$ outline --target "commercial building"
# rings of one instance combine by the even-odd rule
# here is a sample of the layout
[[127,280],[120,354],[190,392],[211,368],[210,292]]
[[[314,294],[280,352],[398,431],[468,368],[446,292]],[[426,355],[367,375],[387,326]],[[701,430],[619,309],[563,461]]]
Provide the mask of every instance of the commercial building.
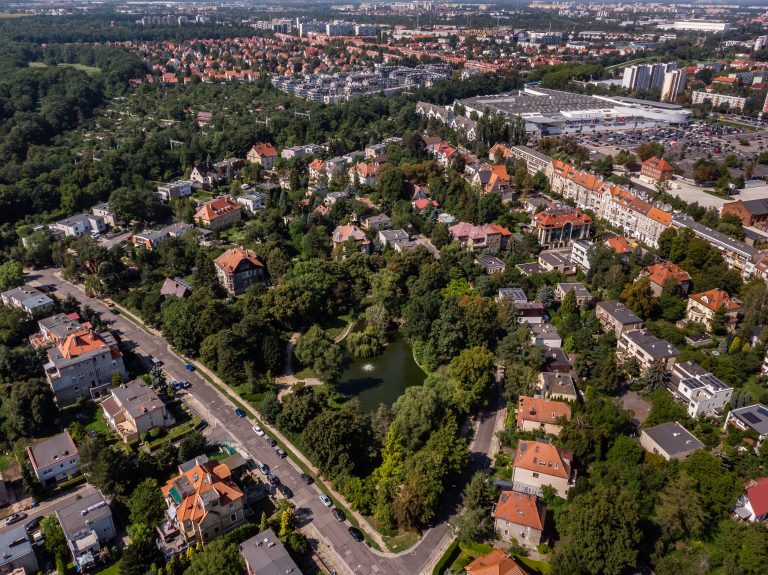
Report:
[[692,104],[701,104],[706,101],[710,101],[713,107],[717,107],[726,104],[732,109],[743,109],[746,102],[746,98],[736,96],[714,93],[698,91],[692,91]]
[[714,375],[693,362],[687,361],[675,364],[669,384],[670,391],[678,398],[685,403],[689,416],[694,418],[703,415],[716,415],[721,414],[726,404],[730,401],[733,392],[733,388],[725,384]]
[[60,524],[78,573],[83,573],[95,565],[95,556],[105,546],[116,537],[116,530],[109,505],[101,492],[94,488],[90,487],[81,493],[73,502],[57,510],[55,514]]
[[242,295],[251,285],[265,282],[265,267],[254,251],[238,247],[227,250],[214,260],[214,264],[220,284],[232,295]]
[[129,443],[140,439],[142,435],[153,429],[164,429],[176,423],[173,416],[169,413],[164,403],[153,389],[142,380],[134,380],[112,389],[112,395],[101,404],[106,422],[125,442]]
[[120,374],[123,379],[127,379],[127,372],[116,340],[110,332],[97,333],[84,324],[80,329],[73,331],[57,344],[47,350],[48,361],[43,365],[47,380],[53,391],[59,406],[65,406],[74,403],[79,399],[94,399],[100,397],[107,391],[115,373]]
[[650,428],[646,428],[641,431],[640,444],[647,452],[662,456],[667,461],[674,459],[681,460],[687,459],[695,450],[704,448],[704,444],[694,436],[678,422],[667,422]]
[[541,136],[574,133],[583,133],[637,129],[673,125],[688,125],[691,120],[691,112],[678,105],[619,97],[592,96],[535,87],[527,87],[522,90],[485,96],[479,96],[457,101],[465,108],[467,116],[473,112],[481,116],[487,112],[502,114],[509,122],[520,116],[525,122],[527,131]]
[[731,28],[730,23],[724,22],[705,20],[678,20],[674,22],[673,29],[683,31],[694,31],[718,33],[728,32]]
[[42,483],[46,485],[62,481],[80,472],[80,459],[78,450],[68,431],[63,432],[26,447],[26,451],[36,477]]

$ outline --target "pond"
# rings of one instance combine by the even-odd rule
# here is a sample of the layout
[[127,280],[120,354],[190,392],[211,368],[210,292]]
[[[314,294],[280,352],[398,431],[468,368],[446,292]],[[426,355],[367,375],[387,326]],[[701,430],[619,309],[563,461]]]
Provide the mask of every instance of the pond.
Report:
[[346,395],[359,398],[362,411],[367,412],[375,410],[381,402],[390,407],[407,388],[414,385],[421,385],[427,376],[414,361],[411,348],[400,336],[395,336],[388,345],[383,354],[372,358],[350,360],[337,385],[337,389]]

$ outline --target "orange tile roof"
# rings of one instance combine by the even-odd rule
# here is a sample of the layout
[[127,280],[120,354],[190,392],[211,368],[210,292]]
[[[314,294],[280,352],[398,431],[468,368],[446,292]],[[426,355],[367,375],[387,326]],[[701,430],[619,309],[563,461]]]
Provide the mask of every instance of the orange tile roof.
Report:
[[321,159],[314,159],[308,166],[308,168],[312,170],[319,171],[323,169],[325,165],[325,162]]
[[624,237],[619,236],[607,239],[604,243],[618,254],[622,254],[631,253],[632,249],[630,245],[628,240]]
[[663,172],[668,171],[674,171],[674,167],[662,158],[659,158],[654,156],[650,158],[643,162],[643,166],[646,166],[657,169]]
[[687,281],[691,281],[691,276],[684,270],[672,262],[667,261],[644,268],[643,273],[649,276],[650,281],[658,285],[663,286],[666,280],[673,278],[678,284]]
[[647,214],[649,218],[653,219],[653,220],[666,226],[670,225],[672,221],[672,214],[654,207],[653,206],[648,214]]
[[571,457],[570,453],[560,450],[552,444],[539,441],[528,441],[522,440],[518,442],[514,463],[514,467],[518,467],[524,469],[566,479],[570,478],[571,462]]
[[557,228],[562,227],[567,223],[582,225],[591,223],[591,217],[577,209],[562,205],[548,209],[537,214],[533,218],[537,225],[548,227],[553,227]]
[[541,503],[536,495],[528,493],[524,493],[516,491],[502,491],[494,511],[493,516],[515,524],[526,526],[534,529],[543,530],[546,513],[546,507]]
[[733,311],[741,308],[740,304],[735,301],[726,291],[718,288],[714,288],[704,292],[691,295],[689,297],[703,306],[713,311],[717,311],[721,306],[727,311]]
[[172,489],[183,499],[177,506],[176,516],[180,524],[188,520],[200,523],[208,513],[201,500],[201,495],[212,490],[218,495],[218,502],[220,507],[226,507],[229,503],[241,499],[244,495],[231,479],[231,472],[227,465],[212,460],[198,465],[170,480],[161,489],[164,496],[173,498]]
[[101,350],[109,348],[114,358],[121,355],[118,350],[110,348],[100,336],[86,329],[82,329],[74,332],[66,337],[62,343],[58,346],[59,351],[64,358],[71,359],[90,352]]
[[237,267],[243,260],[247,260],[257,267],[264,267],[264,265],[253,251],[239,247],[228,249],[214,260],[215,264],[227,273],[233,273]]
[[226,214],[236,210],[240,210],[242,206],[226,197],[222,197],[206,202],[196,213],[194,217],[195,220],[201,220],[204,222],[210,222]]
[[263,143],[261,144],[257,144],[252,146],[252,150],[256,153],[261,157],[277,157],[277,151],[272,144],[268,143]]
[[501,549],[495,549],[487,555],[478,558],[466,565],[464,569],[468,575],[528,575],[528,572],[523,569],[515,560],[510,557]]
[[524,421],[532,421],[552,424],[556,424],[559,418],[564,417],[569,421],[571,417],[571,408],[567,403],[545,399],[525,396],[520,396],[518,401],[517,420],[518,426],[521,426]]

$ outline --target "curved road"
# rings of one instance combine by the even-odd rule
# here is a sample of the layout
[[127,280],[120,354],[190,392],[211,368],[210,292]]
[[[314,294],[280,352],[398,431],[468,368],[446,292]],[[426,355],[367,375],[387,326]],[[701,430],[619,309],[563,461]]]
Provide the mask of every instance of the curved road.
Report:
[[[163,361],[163,367],[171,379],[189,379],[193,385],[188,391],[194,402],[207,413],[202,414],[213,425],[220,426],[255,459],[269,465],[273,473],[294,492],[293,504],[309,513],[310,520],[352,575],[414,575],[431,573],[432,567],[450,541],[451,529],[447,522],[456,505],[461,485],[457,485],[446,498],[437,526],[426,531],[420,541],[410,549],[397,555],[379,552],[353,540],[347,530],[348,525],[337,521],[330,512],[319,500],[320,491],[316,485],[306,485],[301,481],[299,468],[289,459],[280,459],[264,440],[254,434],[249,420],[236,417],[230,400],[198,374],[186,371],[184,361],[169,350],[169,345],[162,336],[146,331],[121,315],[113,315],[102,302],[94,298],[88,298],[80,288],[65,282],[54,274],[59,270],[50,269],[30,272],[25,280],[32,285],[47,285],[61,297],[72,295],[82,303],[101,313],[103,318],[112,320],[111,330],[117,333],[122,341],[132,341],[136,346],[134,351],[142,355],[151,355]],[[492,446],[498,410],[502,405],[498,388],[488,412],[480,415],[470,454],[471,465],[467,472],[467,478],[474,470],[488,467],[490,463],[488,455]]]

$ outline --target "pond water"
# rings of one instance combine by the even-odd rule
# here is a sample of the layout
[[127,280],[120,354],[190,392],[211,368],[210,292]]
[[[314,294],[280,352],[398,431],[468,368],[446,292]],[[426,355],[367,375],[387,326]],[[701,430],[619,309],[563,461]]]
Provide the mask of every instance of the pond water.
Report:
[[422,384],[426,376],[413,359],[411,347],[400,337],[395,335],[382,354],[373,358],[359,359],[350,359],[348,364],[337,385],[337,389],[343,394],[359,398],[361,409],[365,412],[373,411],[382,403],[391,406],[407,387]]

